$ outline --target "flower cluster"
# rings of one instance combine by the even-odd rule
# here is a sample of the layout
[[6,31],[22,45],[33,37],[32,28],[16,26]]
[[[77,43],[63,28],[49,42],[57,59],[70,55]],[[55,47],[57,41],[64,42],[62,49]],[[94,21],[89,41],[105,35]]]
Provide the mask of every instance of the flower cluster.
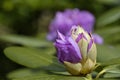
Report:
[[96,46],[92,37],[92,35],[85,31],[84,30],[82,27],[78,26],[72,26],[71,30],[70,31],[70,35],[68,36],[63,35],[63,34],[58,31],[58,39],[56,39],[56,42],[54,44],[58,52],[58,55],[57,53],[59,61],[65,65],[68,71],[69,72],[73,75],[85,75],[89,73],[94,69],[96,62]]
[[[55,40],[57,37],[57,30],[64,35],[70,35],[70,30],[73,25],[78,25],[83,27],[84,29],[85,30],[90,33],[91,32],[93,31],[93,27],[95,22],[95,18],[90,12],[86,11],[81,11],[77,9],[72,9],[74,10],[68,9],[67,9],[63,12],[57,12],[55,17],[52,21],[49,27],[49,32],[47,36],[47,39],[51,41],[55,41]],[[98,35],[95,35],[94,37],[95,43],[101,44],[103,43],[103,39]]]

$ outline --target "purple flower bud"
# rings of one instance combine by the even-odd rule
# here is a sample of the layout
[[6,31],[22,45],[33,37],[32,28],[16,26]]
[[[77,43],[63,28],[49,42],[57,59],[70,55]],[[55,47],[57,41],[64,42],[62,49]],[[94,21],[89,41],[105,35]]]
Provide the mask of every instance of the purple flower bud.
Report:
[[51,41],[55,41],[55,40],[57,37],[56,33],[57,35],[57,30],[60,30],[58,31],[64,35],[70,35],[70,30],[73,25],[77,25],[81,26],[88,32],[92,32],[94,23],[95,23],[95,18],[90,12],[86,11],[81,11],[77,9],[72,9],[74,10],[68,9],[63,12],[57,12],[55,17],[52,21],[49,27],[49,32],[47,36],[47,39]]
[[56,42],[54,44],[56,48],[58,53],[57,53],[59,61],[63,63],[71,74],[74,75],[86,74],[91,72],[94,68],[96,63],[96,46],[92,37],[92,35],[87,32],[81,27],[77,26],[73,26],[70,31],[71,32],[70,35],[68,35],[64,36],[63,34],[58,31],[58,39],[56,39]]

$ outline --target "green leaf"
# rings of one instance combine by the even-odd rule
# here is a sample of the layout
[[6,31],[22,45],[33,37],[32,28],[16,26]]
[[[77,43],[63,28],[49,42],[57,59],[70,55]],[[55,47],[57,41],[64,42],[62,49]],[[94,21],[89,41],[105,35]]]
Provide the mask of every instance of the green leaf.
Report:
[[105,72],[112,73],[119,73],[120,75],[120,64],[116,64],[118,65],[111,65],[104,68],[103,70],[105,70]]
[[120,79],[116,79],[106,78],[100,78],[97,80],[118,80]]
[[105,66],[109,65],[120,64],[120,58],[119,49],[115,47],[111,46],[101,45],[97,45],[98,54],[97,57],[97,61],[101,63],[101,66]]
[[119,51],[120,53],[120,44],[118,44],[115,46]]
[[[13,71],[8,74],[7,77],[8,79],[21,78],[29,76],[39,76],[37,75],[41,76],[44,75],[42,76],[56,75],[61,75],[59,76],[63,75],[67,75],[65,76],[70,75],[68,72],[58,72],[54,71],[50,72],[42,69],[19,69],[14,71]],[[54,67],[53,66],[53,68],[54,68]]]
[[11,79],[16,78],[18,78],[28,76],[32,76],[38,74],[42,74],[40,73],[44,74],[41,70],[39,71],[32,69],[18,69],[20,70],[16,70],[11,72],[7,75],[7,78]]
[[88,80],[84,77],[75,76],[71,76],[59,75],[44,75],[40,76],[30,76],[22,78],[12,79],[15,80]]
[[[12,60],[19,64],[29,67],[33,68],[37,68],[43,66],[47,66],[53,64],[55,64],[57,66],[62,66],[58,64],[57,61],[56,57],[54,57],[50,55],[42,53],[40,54],[39,50],[31,48],[21,47],[9,47],[5,49],[4,52],[7,57]],[[56,61],[53,61],[54,60]]]
[[44,53],[45,54],[54,55],[56,51],[54,46],[52,44],[51,46],[43,48],[39,48],[38,51],[39,49],[39,53],[43,54]]
[[[110,36],[111,38],[111,35],[118,34],[120,33],[120,25],[115,25],[113,26],[106,26],[106,28],[96,30],[95,33],[97,33],[101,35],[103,36],[101,37],[105,37],[103,38]],[[113,35],[113,37],[114,37],[114,36]]]
[[[119,53],[119,50],[116,48],[111,46],[107,46],[107,45],[97,45],[97,59],[100,63],[106,63],[107,64],[106,62],[110,62],[111,64],[112,62],[110,62],[110,60],[115,59],[120,57],[120,53]],[[114,62],[113,63],[114,63]]]
[[109,65],[120,64],[120,57],[114,59],[110,59],[109,61],[102,62],[102,65]]
[[49,73],[42,69],[31,69],[25,68],[27,69],[20,69],[10,72],[7,76],[7,78],[12,79],[16,78],[20,78],[28,76],[33,76],[38,75],[42,76],[40,75],[47,75],[47,76],[51,74],[47,74]]
[[20,44],[25,46],[36,47],[45,47],[51,45],[51,43],[47,41],[43,40],[41,40],[30,37],[17,35],[0,35],[0,40],[6,41],[11,43]]
[[97,24],[96,25],[100,27],[102,27],[106,25],[114,22],[120,19],[120,7],[115,7],[117,8],[114,8],[100,16],[97,20]]
[[[106,26],[106,28],[100,29],[96,31],[95,32],[102,36],[104,40],[105,43],[114,43],[115,41],[115,43],[120,40],[119,33],[120,35],[120,25],[116,25],[112,26]],[[111,37],[112,35],[112,39]]]
[[113,73],[106,73],[104,76],[104,78],[120,78],[120,72],[119,74]]
[[[120,74],[120,64],[118,65],[111,65],[104,68],[103,69],[103,70],[99,72],[96,78],[100,78],[98,77],[102,75],[105,73]],[[116,77],[115,75],[114,77]],[[113,76],[112,77],[113,79]]]

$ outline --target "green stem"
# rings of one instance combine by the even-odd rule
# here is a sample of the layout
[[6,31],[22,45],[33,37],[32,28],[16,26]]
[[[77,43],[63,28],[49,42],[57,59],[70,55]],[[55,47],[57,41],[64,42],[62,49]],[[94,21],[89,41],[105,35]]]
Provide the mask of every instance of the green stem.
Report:
[[87,80],[93,80],[92,77],[92,75],[91,74],[87,74],[86,78],[84,79]]
[[97,63],[94,68],[95,69],[101,65],[100,63]]
[[106,70],[101,70],[103,71],[99,72],[95,79],[97,80],[102,74],[106,72]]

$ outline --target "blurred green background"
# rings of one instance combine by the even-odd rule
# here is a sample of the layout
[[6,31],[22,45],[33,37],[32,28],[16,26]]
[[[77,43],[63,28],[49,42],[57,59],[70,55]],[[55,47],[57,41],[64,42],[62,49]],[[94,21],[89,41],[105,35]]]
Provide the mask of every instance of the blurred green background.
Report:
[[[40,39],[45,39],[45,36],[48,31],[48,27],[50,22],[54,17],[55,13],[58,11],[63,11],[68,8],[72,9],[73,8],[78,8],[81,10],[87,10],[94,14],[96,18],[96,20],[94,28],[94,32],[99,34],[100,35],[104,38],[104,44],[110,45],[111,46],[115,46],[119,48],[120,48],[120,0],[0,0],[0,36],[8,34],[17,34],[21,35],[34,37]],[[24,67],[13,62],[7,58],[5,56],[3,53],[3,49],[8,46],[13,45],[19,45],[8,41],[10,40],[6,41],[4,39],[0,38],[0,76],[0,80],[6,79],[6,77],[5,77],[7,73],[18,68]]]

